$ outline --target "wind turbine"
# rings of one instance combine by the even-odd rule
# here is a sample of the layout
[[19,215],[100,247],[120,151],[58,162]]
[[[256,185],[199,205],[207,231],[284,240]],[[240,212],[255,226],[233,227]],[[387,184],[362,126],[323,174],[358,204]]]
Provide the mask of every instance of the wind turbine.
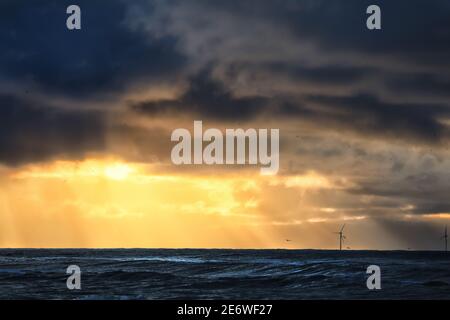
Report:
[[447,253],[447,245],[448,237],[447,230],[447,226],[445,226],[445,228],[444,235],[440,238],[443,239],[444,239],[445,243],[445,250]]
[[339,234],[339,250],[342,250],[342,245],[343,241],[347,238],[343,235],[343,229],[344,231],[345,223],[340,230],[339,232],[335,232],[335,234]]

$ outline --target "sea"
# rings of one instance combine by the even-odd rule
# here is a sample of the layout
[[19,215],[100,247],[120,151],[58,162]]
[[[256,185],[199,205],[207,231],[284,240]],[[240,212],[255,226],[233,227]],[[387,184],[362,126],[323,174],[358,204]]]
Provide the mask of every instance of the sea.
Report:
[[[128,300],[161,299],[278,299],[282,300],[315,299],[450,299],[450,253],[442,252],[400,251],[264,250],[198,249],[0,249],[0,299],[54,299],[99,300],[122,299]],[[368,290],[367,279],[372,275],[366,272],[371,264],[379,267],[380,289]],[[80,289],[68,290],[67,281],[73,274],[67,274],[67,268],[72,265],[78,266],[80,271],[79,277]],[[74,283],[72,277],[69,282]]]

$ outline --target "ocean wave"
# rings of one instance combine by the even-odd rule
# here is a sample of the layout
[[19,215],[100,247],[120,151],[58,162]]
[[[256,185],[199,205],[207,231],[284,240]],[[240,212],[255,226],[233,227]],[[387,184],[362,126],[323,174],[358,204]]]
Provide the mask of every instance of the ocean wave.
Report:
[[[363,299],[382,298],[409,299],[450,298],[450,271],[447,267],[450,261],[450,256],[441,253],[346,251],[347,252],[300,250],[189,250],[139,249],[95,250],[74,249],[70,250],[0,250],[0,299],[18,298],[47,299],[252,299]],[[82,271],[82,292],[75,293],[65,289],[66,269],[69,264],[78,264]],[[366,269],[369,264],[378,264],[382,271],[382,291],[370,292],[365,284],[367,278]]]

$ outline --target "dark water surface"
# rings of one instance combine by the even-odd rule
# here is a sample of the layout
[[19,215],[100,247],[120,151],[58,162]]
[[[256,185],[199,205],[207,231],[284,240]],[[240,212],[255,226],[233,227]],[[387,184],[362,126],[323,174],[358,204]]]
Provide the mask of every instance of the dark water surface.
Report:
[[[443,252],[369,251],[267,250],[129,249],[97,250],[77,249],[0,249],[0,299],[284,299],[450,299],[450,255]],[[366,286],[366,268],[373,264],[381,266],[381,290],[369,291]],[[66,268],[73,263],[81,268],[81,290],[68,290],[66,286]]]

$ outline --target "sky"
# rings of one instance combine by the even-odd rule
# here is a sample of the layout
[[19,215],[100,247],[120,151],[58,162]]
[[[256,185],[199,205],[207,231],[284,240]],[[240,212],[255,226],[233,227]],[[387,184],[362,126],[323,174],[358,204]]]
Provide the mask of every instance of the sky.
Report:
[[[0,2],[0,247],[289,248],[335,249],[339,246],[337,232],[345,222],[346,248],[440,250],[443,246],[441,238],[445,225],[450,223],[450,89],[450,4],[448,0],[347,1],[303,0],[229,0],[225,1],[163,0],[100,1],[4,0]],[[175,166],[169,157],[174,144],[170,139],[172,131],[178,128],[192,129],[194,120],[202,120],[204,128],[278,128],[280,132],[280,169],[276,175],[264,176],[256,166],[196,165]],[[371,31],[366,28],[366,7],[378,3],[382,13],[382,30]],[[66,29],[66,8],[72,4],[80,5],[82,30]]]

